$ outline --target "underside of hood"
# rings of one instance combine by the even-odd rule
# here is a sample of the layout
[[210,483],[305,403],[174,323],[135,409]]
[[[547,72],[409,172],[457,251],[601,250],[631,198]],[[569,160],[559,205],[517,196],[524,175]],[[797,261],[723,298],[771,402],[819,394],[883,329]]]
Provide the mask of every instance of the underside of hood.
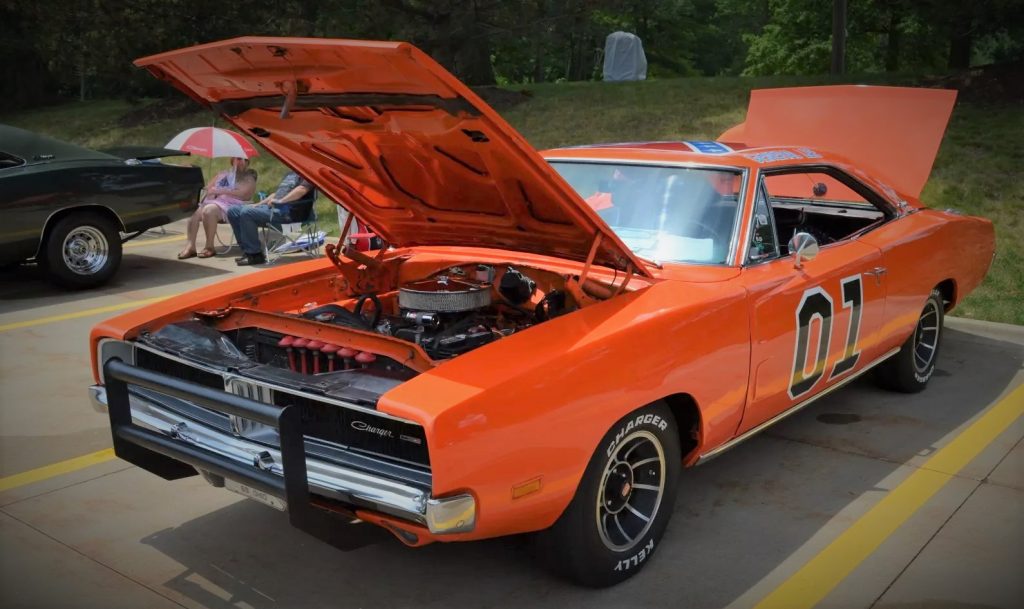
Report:
[[293,38],[242,38],[193,47],[140,59],[135,62],[226,117],[283,162],[307,178],[333,200],[345,206],[391,244],[398,246],[445,245],[489,247],[545,254],[583,261],[592,253],[595,264],[648,274],[647,268],[521,136],[477,96],[432,59],[407,43]]

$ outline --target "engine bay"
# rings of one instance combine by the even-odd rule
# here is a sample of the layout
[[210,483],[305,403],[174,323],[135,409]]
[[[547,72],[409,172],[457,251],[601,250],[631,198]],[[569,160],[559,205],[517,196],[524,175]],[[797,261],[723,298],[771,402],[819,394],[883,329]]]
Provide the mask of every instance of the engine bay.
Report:
[[427,277],[402,284],[397,290],[379,294],[367,293],[352,299],[328,303],[311,303],[283,313],[319,323],[379,334],[417,345],[433,360],[442,360],[459,355],[567,312],[576,307],[568,305],[565,292],[554,286],[560,278],[554,275],[536,280],[530,276],[547,272],[534,269],[525,272],[514,266],[497,267],[482,264],[451,267]]
[[[168,324],[153,333],[144,332],[139,340],[159,349],[213,367],[299,389],[369,403],[392,387],[448,359],[456,357],[613,295],[612,285],[525,265],[468,263],[421,271],[415,266],[411,276],[383,289],[352,295],[351,282],[327,275],[298,287],[278,288],[242,297],[226,308],[195,312],[192,319]],[[624,291],[627,281],[622,279],[616,289]]]

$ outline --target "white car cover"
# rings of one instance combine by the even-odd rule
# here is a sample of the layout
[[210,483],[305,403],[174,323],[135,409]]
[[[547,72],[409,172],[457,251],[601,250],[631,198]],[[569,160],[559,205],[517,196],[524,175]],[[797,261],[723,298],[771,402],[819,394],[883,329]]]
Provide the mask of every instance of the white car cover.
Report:
[[608,35],[606,39],[603,68],[603,80],[610,82],[646,80],[647,62],[643,48],[641,39],[632,33],[617,31]]

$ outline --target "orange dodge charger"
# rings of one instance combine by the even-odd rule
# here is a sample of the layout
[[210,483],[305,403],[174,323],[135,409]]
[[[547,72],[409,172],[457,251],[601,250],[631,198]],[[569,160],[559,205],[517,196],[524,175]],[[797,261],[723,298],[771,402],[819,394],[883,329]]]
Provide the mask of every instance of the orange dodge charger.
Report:
[[587,586],[609,586],[637,573],[655,553],[672,513],[681,468],[705,461],[870,370],[884,386],[907,393],[924,389],[935,368],[945,314],[981,282],[995,251],[992,224],[983,219],[927,208],[918,200],[954,103],[952,91],[844,86],[753,91],[746,121],[714,141],[641,142],[568,148],[538,153],[483,101],[425,54],[405,43],[244,37],[152,56],[135,62],[213,109],[376,231],[385,247],[367,254],[342,241],[320,259],[241,276],[106,321],[93,329],[94,404],[108,412],[117,456],[169,480],[193,475],[288,512],[291,524],[341,548],[353,543],[355,520],[381,525],[409,546],[533,532],[552,568]]

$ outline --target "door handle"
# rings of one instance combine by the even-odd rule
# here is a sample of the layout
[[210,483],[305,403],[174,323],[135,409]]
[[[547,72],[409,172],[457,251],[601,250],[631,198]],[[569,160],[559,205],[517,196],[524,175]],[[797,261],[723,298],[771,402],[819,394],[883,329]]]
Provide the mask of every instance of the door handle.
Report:
[[876,285],[880,285],[881,281],[883,277],[887,271],[886,267],[879,266],[864,272],[865,275],[870,275],[874,277],[876,281]]

